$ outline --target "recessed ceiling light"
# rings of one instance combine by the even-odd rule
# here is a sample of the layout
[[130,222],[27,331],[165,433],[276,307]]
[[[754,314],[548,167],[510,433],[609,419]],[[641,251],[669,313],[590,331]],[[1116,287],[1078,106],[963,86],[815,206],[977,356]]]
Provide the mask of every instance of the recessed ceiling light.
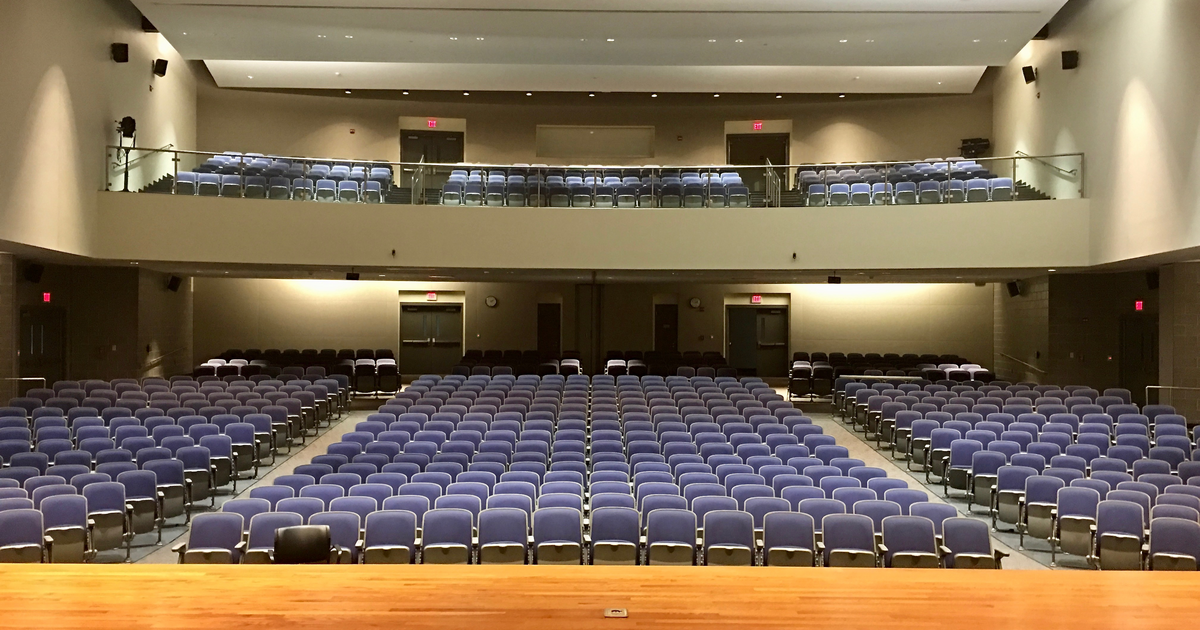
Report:
[[457,37],[450,37],[450,40],[455,41],[459,40],[458,39]]
[[183,32],[182,35],[186,36],[188,34],[187,32]]
[[385,274],[378,274],[378,277],[382,278],[385,277]]
[[345,38],[348,39],[352,39],[355,37],[352,35],[346,35]]
[[606,42],[615,42],[615,38],[607,38]]
[[742,39],[735,39],[735,43],[742,43],[745,41]]
[[846,39],[841,39],[840,38],[839,43],[846,43],[849,41]]
[[1048,272],[1056,272],[1056,269],[1048,269]]
[[534,94],[531,92],[527,92],[526,95],[528,97],[530,97]]
[[484,41],[485,38],[483,37],[476,37],[476,40],[479,41]]
[[464,96],[468,96],[470,95],[469,91],[464,91],[463,94]]
[[403,92],[402,90],[402,95],[407,95],[410,93],[406,90],[404,90]]
[[316,36],[319,38],[325,38],[328,36],[319,34],[319,35]]
[[847,96],[843,93],[841,94],[839,94],[839,98],[844,98]]
[[351,94],[352,92],[352,91],[348,89],[344,91],[347,94]]
[[783,98],[783,95],[778,93],[775,96],[775,98],[779,99]]
[[713,96],[715,98],[719,98],[720,96],[720,94],[718,93],[714,93]]
[[974,38],[973,43],[979,43],[982,41],[979,39],[975,39]]
[[594,97],[596,93],[592,92],[587,95],[590,97]]
[[868,39],[864,41],[867,43],[873,43],[876,41],[873,39]]
[[585,42],[588,40],[586,38],[580,38],[580,40],[578,41]]
[[708,42],[710,43],[714,43],[718,40],[714,39],[709,39]]
[[651,96],[652,98],[656,98],[658,97],[657,93],[652,93]]

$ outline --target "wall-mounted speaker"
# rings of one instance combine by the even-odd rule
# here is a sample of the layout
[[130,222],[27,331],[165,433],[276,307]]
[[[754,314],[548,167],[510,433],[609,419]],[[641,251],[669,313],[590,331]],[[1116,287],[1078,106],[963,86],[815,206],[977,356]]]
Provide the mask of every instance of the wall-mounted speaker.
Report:
[[1062,70],[1072,70],[1078,68],[1079,62],[1079,52],[1076,50],[1065,50],[1061,52],[1062,60]]
[[113,43],[111,46],[111,56],[113,61],[117,63],[127,63],[129,60],[129,45],[125,43]]
[[179,277],[172,274],[168,279],[167,284],[167,289],[172,292],[178,292],[181,287],[183,279]]
[[156,59],[153,64],[153,73],[157,76],[161,77],[165,77],[167,72],[168,61],[164,59]]
[[1023,66],[1022,71],[1024,79],[1027,84],[1031,84],[1035,82],[1037,78],[1037,74],[1036,69],[1032,66]]
[[23,276],[25,280],[31,283],[40,283],[45,269],[43,265],[35,263],[29,263],[25,265],[23,272]]
[[1016,297],[1020,295],[1022,289],[1021,284],[1017,281],[1011,281],[1005,284],[1010,297]]
[[1159,290],[1160,275],[1158,270],[1153,270],[1146,273],[1146,283],[1149,290]]
[[351,281],[356,281],[360,280],[360,273],[356,272],[348,272],[346,275],[346,280]]

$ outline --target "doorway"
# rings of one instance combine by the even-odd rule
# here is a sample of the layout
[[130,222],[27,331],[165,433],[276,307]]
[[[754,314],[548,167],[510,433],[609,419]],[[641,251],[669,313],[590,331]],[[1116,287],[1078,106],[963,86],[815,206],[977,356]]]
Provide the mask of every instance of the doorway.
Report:
[[654,351],[662,353],[678,353],[679,342],[678,319],[678,304],[670,303],[654,304]]
[[[762,134],[726,134],[727,152],[727,163],[731,165],[741,165],[764,166],[768,160],[775,166],[787,165],[789,160],[790,134],[784,133],[766,133]],[[739,171],[745,185],[753,192],[765,192],[766,181],[763,169]],[[786,168],[776,168],[776,172],[782,181],[786,182]]]
[[1130,390],[1133,402],[1145,406],[1145,388],[1149,385],[1157,385],[1159,377],[1159,359],[1158,355],[1159,323],[1156,314],[1127,314],[1122,316],[1120,324],[1120,341],[1119,372],[1120,386]]
[[[48,384],[66,378],[65,352],[66,317],[63,309],[59,307],[39,304],[20,307],[21,344],[19,354],[19,373],[22,378],[37,377],[45,378]],[[21,387],[22,392],[27,388]]]
[[789,327],[788,308],[783,306],[758,307],[752,306],[726,306],[726,335],[727,344],[726,355],[729,365],[737,369],[740,375],[765,377],[786,377],[788,372],[788,331]]
[[562,356],[561,319],[561,303],[539,303],[537,313],[537,350],[543,359],[549,358],[558,359]]
[[404,374],[448,374],[453,366],[459,362],[463,355],[463,316],[461,304],[447,305],[401,305],[400,332],[401,345],[400,360],[400,371]]
[[[463,162],[465,134],[461,132],[418,130],[401,130],[401,161],[405,163],[444,163],[457,164]],[[424,184],[425,190],[440,190],[449,178],[451,168],[426,169]]]

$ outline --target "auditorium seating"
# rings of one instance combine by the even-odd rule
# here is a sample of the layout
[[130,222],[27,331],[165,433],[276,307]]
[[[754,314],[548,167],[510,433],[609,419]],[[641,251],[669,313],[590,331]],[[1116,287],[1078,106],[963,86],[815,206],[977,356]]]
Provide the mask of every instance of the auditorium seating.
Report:
[[268,350],[249,349],[245,350],[228,350],[219,357],[211,359],[193,369],[192,375],[201,383],[219,379],[227,382],[246,380],[256,383],[266,380],[279,380],[287,384],[296,379],[318,380],[323,379],[337,381],[340,391],[365,395],[381,395],[394,393],[399,390],[400,377],[394,351],[390,349],[341,349]]
[[[1195,568],[1200,546],[1200,451],[1185,418],[1168,405],[1132,405],[1130,391],[1118,388],[1107,389],[1034,383],[891,381],[885,376],[875,379],[839,379],[833,405],[835,413],[871,441],[941,485],[946,496],[965,499],[968,511],[980,507],[995,527],[1009,526],[1020,535],[1022,547],[1026,538],[1043,540],[1053,567],[1059,552],[1084,557],[1090,565],[1103,569]],[[1162,544],[1177,551],[1155,551],[1154,532],[1158,530]]]
[[975,161],[958,158],[947,158],[909,164],[901,163],[858,165],[801,166],[796,171],[794,185],[807,206],[851,206],[1010,201],[1015,199],[1013,178],[995,176]]
[[339,163],[316,161],[294,161],[270,157],[255,153],[226,152],[220,155],[214,155],[192,171],[181,171],[175,176],[174,194],[210,196],[353,203],[382,203],[387,190],[392,186],[392,167],[385,163]]
[[442,205],[487,206],[529,206],[619,208],[678,207],[690,208],[713,207],[750,207],[750,192],[736,170],[728,169],[686,170],[654,167],[638,168],[561,168],[542,164],[483,169],[457,169],[452,171],[442,190]]
[[[602,373],[612,376],[631,375],[681,376],[736,377],[736,370],[728,367],[724,357],[718,352],[610,351],[605,354]],[[584,373],[579,352],[570,350],[559,357],[549,356],[534,350],[468,350],[450,373],[464,376],[509,374],[542,376],[555,374],[568,375]]]
[[[928,501],[928,496],[853,458],[761,380],[696,377],[454,375],[422,377],[293,474],[279,477],[269,493],[225,503],[230,519],[198,521],[193,546],[179,545],[180,562],[237,562],[238,548],[229,534],[219,546],[213,542],[237,520],[260,553],[253,561],[270,555],[268,530],[279,525],[267,516],[284,511],[311,524],[336,517],[347,522],[345,543],[335,543],[330,557],[367,563],[749,565],[798,566],[942,566],[959,554],[987,554],[995,567],[1002,556],[968,535],[947,542],[940,539],[945,512],[918,514],[910,507]],[[840,533],[836,520],[845,516],[866,529],[856,548],[824,544],[822,521]],[[292,513],[306,497],[314,507]],[[385,522],[396,528],[389,533],[372,525]],[[877,547],[876,535],[894,546]],[[195,554],[195,546],[218,551]]]
[[835,381],[840,387],[846,375],[901,377],[911,379],[923,379],[933,382],[948,381],[948,386],[961,382],[976,381],[982,384],[991,381],[994,377],[989,370],[955,355],[879,353],[806,352],[798,351],[793,354],[789,375],[789,396],[794,397],[824,397],[834,394]]
[[[100,552],[124,546],[128,560],[134,536],[157,532],[160,543],[166,521],[180,517],[185,525],[206,499],[215,506],[217,489],[229,485],[235,494],[238,480],[257,478],[259,466],[272,462],[277,451],[303,442],[345,411],[349,393],[335,381],[232,381],[214,380],[202,383],[184,375],[171,378],[59,381],[48,388],[34,388],[0,408],[0,497],[26,503],[30,511],[38,511],[46,537],[33,542],[50,541],[40,558],[51,562],[80,562],[93,559]],[[16,540],[0,548],[0,561],[39,561]],[[23,518],[11,526],[19,535],[34,517]],[[3,511],[26,505],[1,505]]]

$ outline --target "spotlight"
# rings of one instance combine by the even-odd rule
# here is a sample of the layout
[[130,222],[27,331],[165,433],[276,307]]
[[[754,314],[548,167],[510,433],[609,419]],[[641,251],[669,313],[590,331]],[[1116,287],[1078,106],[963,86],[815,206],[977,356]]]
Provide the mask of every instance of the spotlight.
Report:
[[156,59],[153,64],[153,73],[157,76],[161,77],[165,77],[167,73],[168,61],[164,59]]
[[119,130],[123,138],[133,138],[136,133],[136,121],[133,117],[127,116],[119,121]]
[[832,275],[827,278],[827,284],[841,284],[842,280],[841,276]]
[[1022,66],[1022,71],[1024,79],[1027,84],[1031,84],[1035,82],[1037,78],[1037,73],[1036,69],[1032,66]]
[[357,272],[348,272],[346,275],[346,281],[358,281],[360,278],[360,274]]

